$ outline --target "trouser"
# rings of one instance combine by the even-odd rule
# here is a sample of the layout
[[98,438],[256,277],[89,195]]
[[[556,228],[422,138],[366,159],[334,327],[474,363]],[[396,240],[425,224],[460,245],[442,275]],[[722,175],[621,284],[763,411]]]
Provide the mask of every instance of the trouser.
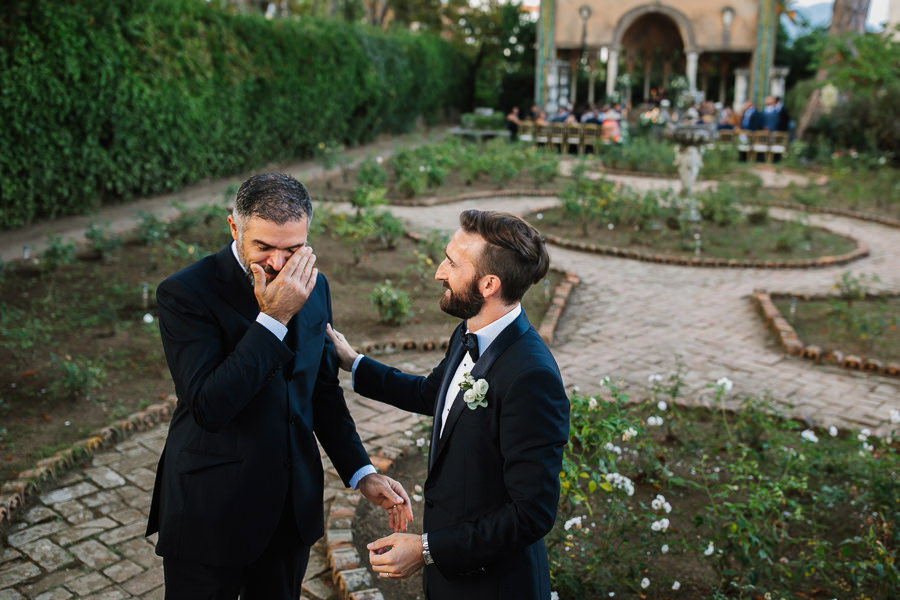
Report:
[[310,547],[302,544],[299,539],[290,494],[288,494],[282,514],[274,535],[268,546],[259,559],[247,566],[233,567],[216,567],[179,559],[164,558],[165,600],[235,600],[240,596],[241,600],[296,600],[300,597],[301,585],[308,562]]

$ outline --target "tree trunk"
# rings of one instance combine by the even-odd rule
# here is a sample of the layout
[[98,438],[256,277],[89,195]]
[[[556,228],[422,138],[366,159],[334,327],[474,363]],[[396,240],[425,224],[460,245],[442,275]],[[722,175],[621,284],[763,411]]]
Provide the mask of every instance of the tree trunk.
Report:
[[[835,0],[833,7],[833,17],[828,32],[829,36],[839,36],[846,33],[856,33],[861,34],[865,32],[865,22],[871,0]],[[816,89],[810,96],[799,118],[796,134],[798,138],[802,137],[808,127],[821,113],[820,89]],[[820,67],[816,76],[817,81],[824,81],[827,76],[827,71],[824,67]]]

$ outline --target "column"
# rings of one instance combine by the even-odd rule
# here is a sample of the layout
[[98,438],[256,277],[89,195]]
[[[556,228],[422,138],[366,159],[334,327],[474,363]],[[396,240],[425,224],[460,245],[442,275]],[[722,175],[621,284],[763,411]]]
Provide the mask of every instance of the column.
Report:
[[749,74],[749,69],[744,68],[735,70],[735,81],[734,110],[739,113],[743,110],[743,106],[747,99]]
[[786,78],[789,72],[789,67],[776,67],[772,69],[772,75],[770,82],[769,95],[784,99],[786,83]]
[[650,81],[653,63],[653,56],[651,52],[645,49],[642,57],[643,65],[643,101],[648,102],[650,99]]
[[750,88],[750,97],[756,106],[762,107],[769,88],[769,81],[774,58],[777,17],[775,11],[775,0],[759,0],[759,22],[757,34],[757,42],[752,59],[752,75]]
[[537,49],[535,58],[536,62],[534,92],[535,104],[542,108],[546,107],[548,100],[548,92],[550,72],[550,64],[554,57],[554,46],[555,0],[541,0],[540,5],[540,14],[537,29]]
[[729,60],[724,56],[720,56],[719,69],[719,101],[724,108],[726,101],[726,90],[729,67]]
[[588,102],[589,105],[594,105],[595,101],[595,93],[596,71],[597,55],[596,51],[589,51],[588,56],[589,75]]
[[686,63],[687,77],[689,86],[688,90],[691,94],[695,94],[697,91],[697,77],[699,53],[695,52],[688,52],[686,56],[687,60]]
[[607,66],[607,71],[606,92],[607,96],[612,96],[615,91],[616,80],[618,75],[618,56],[619,54],[617,50],[610,49],[609,52]]
[[580,50],[570,50],[569,58],[570,70],[570,79],[569,102],[573,107],[576,103],[577,95],[577,81],[580,64]]

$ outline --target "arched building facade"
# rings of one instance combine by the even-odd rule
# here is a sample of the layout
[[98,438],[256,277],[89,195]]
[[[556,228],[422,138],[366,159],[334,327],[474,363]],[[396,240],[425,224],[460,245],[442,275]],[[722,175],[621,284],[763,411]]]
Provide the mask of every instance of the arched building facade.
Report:
[[[707,99],[740,106],[748,99],[761,106],[766,94],[783,95],[785,70],[773,68],[776,21],[775,0],[618,0],[614,3],[603,0],[542,0],[540,10],[535,95],[538,104],[553,110],[559,105],[575,102],[577,79],[574,75],[582,64],[589,70],[588,99],[593,103],[594,79],[605,74],[607,96],[622,90],[629,100],[649,100],[653,89],[668,89],[675,76],[684,76],[689,91],[701,94]],[[710,82],[716,82],[716,89],[710,89]]]

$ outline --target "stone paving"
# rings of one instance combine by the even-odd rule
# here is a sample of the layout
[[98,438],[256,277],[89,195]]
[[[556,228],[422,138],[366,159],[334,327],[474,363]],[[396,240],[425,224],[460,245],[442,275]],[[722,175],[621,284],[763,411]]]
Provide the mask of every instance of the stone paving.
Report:
[[[859,238],[868,244],[872,255],[849,266],[812,270],[708,269],[638,262],[551,247],[552,265],[576,272],[581,280],[561,320],[552,346],[567,385],[589,392],[597,390],[604,375],[621,380],[629,391],[640,393],[652,373],[668,374],[674,370],[677,356],[685,363],[686,397],[702,403],[711,396],[706,385],[725,375],[736,383],[731,396],[768,394],[788,412],[816,424],[879,428],[892,408],[900,406],[900,383],[896,379],[818,366],[784,354],[754,309],[749,295],[760,287],[774,292],[819,293],[827,291],[843,270],[879,275],[881,289],[900,291],[900,230],[843,217],[811,215],[810,223]],[[0,600],[86,598],[93,600],[127,598],[163,598],[161,561],[153,552],[153,539],[143,537],[155,466],[168,429],[164,425],[134,436],[97,455],[84,467],[56,482],[0,539]],[[428,207],[392,207],[392,211],[417,231],[456,229],[459,211],[469,208],[489,208],[521,214],[556,203],[549,198],[511,197],[489,201],[472,200]],[[401,447],[411,441],[403,432],[420,422],[418,417],[366,400],[348,391],[348,401],[364,441],[372,454],[382,447]],[[321,547],[316,547],[304,585],[304,596],[312,600],[332,597],[335,593]],[[440,355],[399,353],[385,360],[411,372],[427,372]],[[672,185],[672,181],[613,176],[632,186]],[[342,486],[334,473],[329,471],[326,496],[332,498]],[[782,219],[795,214],[779,208],[771,212]]]

